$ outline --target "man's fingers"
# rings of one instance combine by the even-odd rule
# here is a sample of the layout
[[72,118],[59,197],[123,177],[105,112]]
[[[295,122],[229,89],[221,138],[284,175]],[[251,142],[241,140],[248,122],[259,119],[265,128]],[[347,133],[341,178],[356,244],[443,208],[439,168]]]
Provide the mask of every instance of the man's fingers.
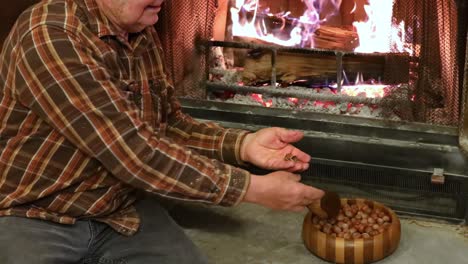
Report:
[[305,188],[304,197],[306,200],[313,201],[319,199],[323,197],[325,193],[323,190],[315,188],[311,186],[307,186],[307,188]]
[[302,151],[298,150],[297,154],[296,152],[296,157],[297,157],[299,161],[301,161],[305,163],[309,163],[311,160],[311,156],[306,153]]
[[291,154],[297,162],[300,162],[309,163],[311,159],[311,156],[304,152],[296,148],[294,148],[291,152]]
[[284,161],[285,163],[284,162],[284,167],[289,169],[292,170],[296,167],[296,162],[292,161]]
[[301,179],[301,175],[297,174],[292,174],[291,172],[290,177],[290,179],[295,180],[293,181],[299,182]]
[[295,206],[291,208],[290,211],[295,212],[302,212],[308,209],[307,208],[306,206]]
[[296,163],[294,167],[293,166],[293,171],[304,171],[308,169],[309,168],[309,164],[307,163]]
[[290,130],[282,128],[279,128],[278,130],[278,134],[280,139],[282,142],[291,143],[296,142],[302,139],[303,138],[303,134],[301,131],[295,130]]

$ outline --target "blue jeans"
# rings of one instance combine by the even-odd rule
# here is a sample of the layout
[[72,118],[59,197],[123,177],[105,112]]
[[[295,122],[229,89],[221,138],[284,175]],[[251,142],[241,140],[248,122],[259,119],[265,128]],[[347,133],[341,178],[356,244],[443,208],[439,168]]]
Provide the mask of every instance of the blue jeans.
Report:
[[170,264],[195,264],[208,263],[206,257],[198,251],[196,247],[184,233],[183,229],[177,225],[162,206],[156,200],[146,199],[137,203],[136,207],[141,217],[141,223],[139,231],[134,235],[129,237],[121,235],[105,224],[90,220],[79,220],[73,225],[63,225],[47,221],[17,217],[0,217],[0,264],[66,264],[70,263],[89,264],[149,264],[153,263]]

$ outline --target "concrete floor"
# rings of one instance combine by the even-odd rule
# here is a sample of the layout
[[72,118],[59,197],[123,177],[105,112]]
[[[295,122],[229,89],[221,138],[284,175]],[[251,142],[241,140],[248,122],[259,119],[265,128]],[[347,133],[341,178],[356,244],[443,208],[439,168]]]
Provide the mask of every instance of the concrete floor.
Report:
[[[258,206],[250,204],[243,204],[234,208],[226,208],[195,205],[178,204],[171,206],[170,212],[179,224],[184,227],[187,233],[204,253],[205,252],[213,263],[226,264],[297,264],[328,263],[312,255],[304,246],[301,239],[301,231],[303,218],[306,213],[291,213],[274,211]],[[436,264],[449,264],[468,263],[468,227],[435,222],[410,219],[402,219],[402,236],[399,247],[392,255],[377,263],[388,263],[409,264],[413,263]]]

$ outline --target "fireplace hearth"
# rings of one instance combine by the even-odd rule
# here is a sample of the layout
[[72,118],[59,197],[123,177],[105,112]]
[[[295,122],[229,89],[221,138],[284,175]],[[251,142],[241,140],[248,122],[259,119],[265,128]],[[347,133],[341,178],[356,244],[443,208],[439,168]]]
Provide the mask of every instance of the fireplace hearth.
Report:
[[[316,186],[332,189],[350,197],[364,197],[383,202],[403,214],[463,222],[468,220],[468,175],[467,144],[468,119],[465,94],[467,90],[467,1],[443,0],[395,0],[392,4],[391,21],[401,29],[397,35],[402,42],[400,46],[393,41],[389,50],[367,51],[377,45],[357,34],[360,23],[369,18],[364,6],[359,6],[360,0],[350,1],[287,1],[237,1],[219,0],[200,3],[168,1],[159,25],[167,55],[169,74],[174,81],[186,112],[198,119],[217,122],[229,127],[255,130],[267,126],[277,126],[303,130],[306,136],[298,145],[313,157],[310,169],[303,174],[303,180]],[[318,13],[319,23],[312,25],[299,19],[306,11],[317,10],[326,2],[340,3],[337,14],[341,14],[341,24],[332,19],[325,23],[320,19],[328,16]],[[274,42],[264,36],[242,36],[233,34],[232,12],[237,12],[242,20],[264,27],[259,33],[269,36],[275,31],[281,41]],[[280,45],[290,40],[291,32],[299,29],[313,33],[289,46]],[[357,3],[349,8],[349,2]]]

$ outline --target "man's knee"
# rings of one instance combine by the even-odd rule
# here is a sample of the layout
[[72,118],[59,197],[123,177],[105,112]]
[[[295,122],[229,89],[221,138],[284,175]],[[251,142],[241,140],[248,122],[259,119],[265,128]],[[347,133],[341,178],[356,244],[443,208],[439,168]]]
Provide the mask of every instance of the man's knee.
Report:
[[47,248],[43,248],[44,244],[43,241],[38,241],[31,236],[35,235],[30,231],[31,226],[26,226],[25,222],[23,218],[15,217],[0,217],[0,249],[0,263],[39,263],[38,261],[41,257],[42,253],[46,252]]
[[68,263],[67,260],[79,260],[85,252],[87,240],[80,241],[80,236],[76,235],[78,231],[69,226],[63,226],[50,222],[40,220],[17,217],[11,217],[0,217],[0,263],[23,264],[35,263],[40,264]]
[[168,245],[167,250],[160,246],[155,248],[154,250],[149,250],[145,252],[142,251],[138,254],[134,254],[131,256],[122,257],[126,261],[123,263],[130,264],[155,263],[162,264],[208,264],[209,262],[205,255],[194,246],[188,246],[183,244],[177,245]]
[[46,241],[37,241],[33,240],[26,236],[19,236],[11,237],[14,235],[7,235],[9,238],[9,242],[2,238],[10,232],[5,232],[7,233],[2,233],[0,243],[1,250],[0,251],[0,263],[17,264],[30,264],[28,263],[42,264],[59,263],[60,259],[56,259],[60,256],[58,255],[54,255],[54,251],[49,248]]
[[186,238],[180,241],[178,245],[173,245],[174,254],[172,254],[174,262],[167,261],[167,263],[171,263],[192,264],[205,264],[209,263],[209,262],[206,256],[192,241]]

